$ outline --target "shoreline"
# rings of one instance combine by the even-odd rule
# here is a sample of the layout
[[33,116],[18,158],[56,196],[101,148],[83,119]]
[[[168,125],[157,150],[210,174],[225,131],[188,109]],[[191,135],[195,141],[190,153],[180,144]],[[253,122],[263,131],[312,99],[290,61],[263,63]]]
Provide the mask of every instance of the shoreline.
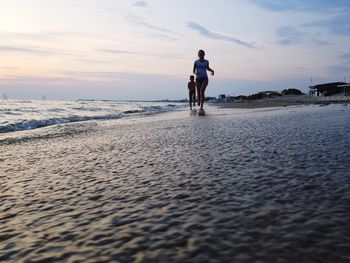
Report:
[[350,98],[345,100],[336,100],[332,99],[326,100],[322,100],[302,99],[304,98],[299,99],[293,98],[295,99],[280,99],[266,99],[251,101],[224,102],[210,103],[211,105],[215,105],[222,108],[229,108],[252,109],[256,108],[279,107],[297,106],[312,105],[319,105],[323,106],[331,104],[346,104],[350,103]]

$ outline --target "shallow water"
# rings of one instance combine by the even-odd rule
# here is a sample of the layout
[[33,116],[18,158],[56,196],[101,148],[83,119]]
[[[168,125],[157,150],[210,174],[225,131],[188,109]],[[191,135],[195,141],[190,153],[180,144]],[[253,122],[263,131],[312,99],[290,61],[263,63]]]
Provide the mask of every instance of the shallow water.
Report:
[[154,102],[139,102],[117,101],[61,101],[31,100],[27,101],[17,100],[4,100],[0,102],[0,134],[33,129],[75,122],[83,122],[96,120],[119,119],[136,115],[144,115],[174,110],[182,106],[182,103]]
[[[0,145],[0,183],[0,260],[11,262],[299,262],[349,262],[350,258],[350,162],[350,112],[348,107],[338,105],[324,107],[298,107],[285,109],[239,110],[232,111],[208,109],[206,117],[192,116],[186,112],[139,120],[102,122],[92,125],[78,133],[68,133],[64,136],[20,140]],[[78,125],[70,125],[67,129],[77,129]]]

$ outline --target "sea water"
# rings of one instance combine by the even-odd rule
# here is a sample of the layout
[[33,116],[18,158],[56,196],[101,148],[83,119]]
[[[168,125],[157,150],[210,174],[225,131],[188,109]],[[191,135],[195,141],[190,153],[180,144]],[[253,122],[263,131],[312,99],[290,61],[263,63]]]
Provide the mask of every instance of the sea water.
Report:
[[177,109],[183,105],[179,103],[157,102],[103,101],[48,101],[44,100],[40,101],[36,100],[4,100],[0,102],[0,133],[5,133],[17,131],[28,130],[54,125],[95,120],[99,120],[116,119],[128,117],[135,115],[145,115],[160,112],[170,111]]

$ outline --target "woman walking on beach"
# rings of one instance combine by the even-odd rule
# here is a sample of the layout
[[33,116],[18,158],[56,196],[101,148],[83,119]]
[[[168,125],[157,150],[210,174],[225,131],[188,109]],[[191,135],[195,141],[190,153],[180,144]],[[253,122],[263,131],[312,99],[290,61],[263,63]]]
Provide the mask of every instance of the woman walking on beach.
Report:
[[203,110],[203,105],[205,98],[205,90],[208,84],[208,79],[207,70],[211,72],[212,75],[214,75],[214,70],[212,70],[209,66],[209,61],[204,59],[205,53],[203,50],[198,50],[198,55],[199,59],[194,62],[193,73],[194,74],[196,74],[196,84],[197,88],[198,104],[200,106],[200,110]]

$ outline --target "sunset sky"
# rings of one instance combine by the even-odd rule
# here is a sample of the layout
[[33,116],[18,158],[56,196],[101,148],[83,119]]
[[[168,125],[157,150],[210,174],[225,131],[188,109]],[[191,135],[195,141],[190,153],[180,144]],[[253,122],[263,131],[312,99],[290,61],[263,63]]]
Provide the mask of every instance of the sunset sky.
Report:
[[292,87],[307,91],[311,76],[314,84],[330,81],[350,81],[350,1],[346,0],[222,0],[216,1],[200,0],[149,0],[145,1],[109,0],[0,0],[0,94],[6,93],[9,98],[35,99],[45,95],[49,99],[71,99],[84,98],[107,99],[178,99],[187,97],[187,82],[199,49],[204,49],[211,66],[215,71],[215,76],[211,78],[206,96],[216,96],[222,93],[233,95],[248,94],[263,90],[281,90]]

